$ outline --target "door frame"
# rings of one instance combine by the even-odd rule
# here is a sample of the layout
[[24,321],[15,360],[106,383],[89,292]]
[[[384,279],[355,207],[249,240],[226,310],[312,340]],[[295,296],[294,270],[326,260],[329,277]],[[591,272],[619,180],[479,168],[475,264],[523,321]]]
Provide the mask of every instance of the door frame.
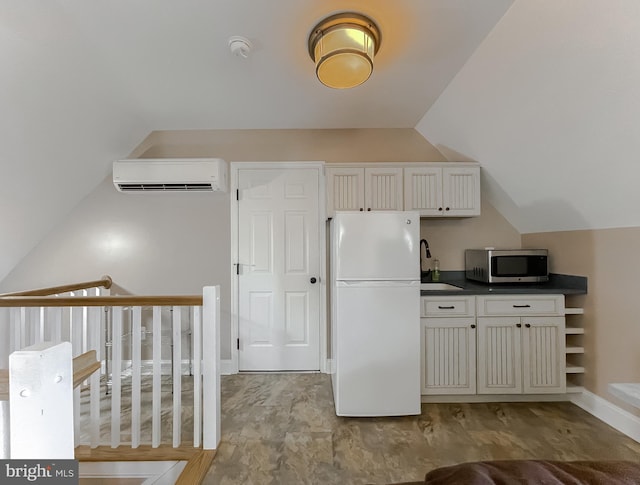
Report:
[[230,196],[231,262],[231,366],[228,373],[239,374],[239,353],[236,344],[239,334],[239,281],[235,265],[239,259],[238,250],[239,218],[238,204],[232,200],[238,188],[239,169],[316,169],[318,173],[318,231],[320,239],[319,250],[320,277],[319,314],[319,360],[320,372],[329,373],[327,362],[327,319],[326,298],[327,292],[326,269],[327,260],[326,249],[326,192],[325,163],[321,161],[262,162],[256,161],[249,161],[245,162],[230,162]]

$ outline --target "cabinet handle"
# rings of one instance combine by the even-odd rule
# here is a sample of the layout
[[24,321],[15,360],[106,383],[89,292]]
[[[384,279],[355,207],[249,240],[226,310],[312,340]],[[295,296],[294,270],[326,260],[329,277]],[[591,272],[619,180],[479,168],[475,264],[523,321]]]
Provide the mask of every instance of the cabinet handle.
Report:
[[446,207],[445,210],[448,211],[451,209],[448,207]]
[[367,211],[371,211],[371,208],[367,208]]
[[438,309],[445,310],[450,310],[455,309],[455,306],[440,306],[439,304]]
[[473,323],[470,327],[473,329],[477,328],[476,327],[475,323],[474,325]]
[[440,207],[439,206],[438,211],[443,211],[443,209],[444,208]]
[[517,324],[516,325],[517,328],[521,328],[522,325],[519,323]]
[[530,305],[529,304],[521,305],[515,305],[514,303],[513,308],[530,308]]
[[531,326],[531,324],[527,324],[529,323],[525,324],[526,329],[527,328],[530,328]]
[[363,211],[363,208],[360,208],[359,211]]

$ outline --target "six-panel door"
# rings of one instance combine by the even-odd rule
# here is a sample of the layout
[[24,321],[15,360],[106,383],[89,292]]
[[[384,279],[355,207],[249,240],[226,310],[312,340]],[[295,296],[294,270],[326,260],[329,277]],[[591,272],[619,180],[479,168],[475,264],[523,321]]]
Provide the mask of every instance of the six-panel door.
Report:
[[238,174],[239,192],[238,210],[239,218],[238,250],[239,258],[239,370],[320,370],[319,345],[320,285],[318,281],[320,265],[319,248],[319,169],[241,169]]

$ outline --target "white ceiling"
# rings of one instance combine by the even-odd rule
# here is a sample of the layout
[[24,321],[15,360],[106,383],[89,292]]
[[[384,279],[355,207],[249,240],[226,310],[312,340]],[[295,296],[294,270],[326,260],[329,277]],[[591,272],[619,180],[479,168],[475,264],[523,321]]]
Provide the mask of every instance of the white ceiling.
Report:
[[[109,173],[112,160],[125,156],[153,130],[187,129],[372,128],[413,128],[507,10],[514,0],[24,0],[1,0],[0,5],[0,107],[0,177],[4,183],[0,196],[0,280],[63,217]],[[383,38],[372,79],[356,89],[338,91],[324,87],[314,78],[314,66],[307,52],[307,36],[312,27],[327,15],[348,9],[370,15],[379,25]],[[248,60],[232,56],[226,43],[230,35],[245,35],[255,46]]]
[[[154,129],[171,129],[405,127],[413,128],[510,5],[513,0],[328,0],[246,0],[186,1],[174,0],[104,1],[66,0],[57,2],[60,25],[54,28],[68,31],[91,50],[91,54],[105,69],[109,82],[119,86],[132,109],[154,124]],[[314,65],[308,54],[307,41],[309,32],[319,20],[334,12],[347,10],[357,11],[368,15],[378,23],[382,33],[382,44],[375,61],[375,73],[365,85],[348,91],[331,90],[321,85],[314,77]],[[248,60],[236,57],[228,49],[228,38],[235,35],[245,36],[255,46]]]

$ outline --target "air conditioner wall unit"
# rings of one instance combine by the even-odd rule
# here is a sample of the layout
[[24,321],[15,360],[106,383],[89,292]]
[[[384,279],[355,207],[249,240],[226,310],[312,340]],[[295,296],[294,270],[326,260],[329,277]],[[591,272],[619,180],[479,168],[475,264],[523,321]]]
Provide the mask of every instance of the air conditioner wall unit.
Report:
[[117,190],[121,192],[211,192],[215,191],[224,192],[228,191],[227,176],[227,161],[217,158],[187,158],[183,159],[171,158],[164,159],[126,159],[113,162],[113,181]]

